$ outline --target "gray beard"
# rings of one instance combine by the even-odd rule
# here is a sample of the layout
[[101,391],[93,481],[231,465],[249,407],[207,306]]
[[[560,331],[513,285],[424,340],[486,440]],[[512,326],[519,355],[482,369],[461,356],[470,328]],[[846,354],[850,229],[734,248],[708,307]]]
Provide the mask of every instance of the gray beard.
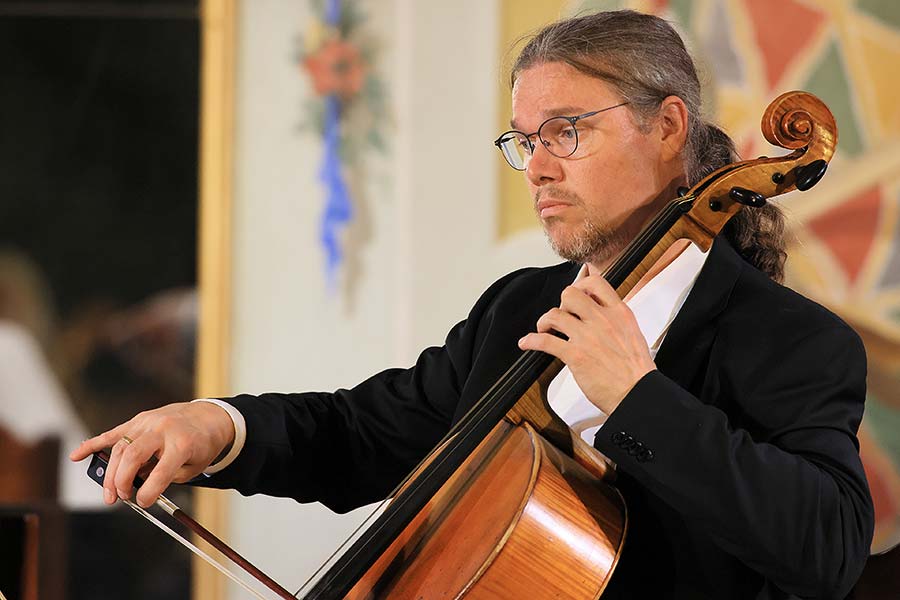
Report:
[[557,255],[566,260],[577,263],[604,263],[617,254],[627,245],[628,240],[622,232],[599,227],[591,221],[587,220],[583,224],[583,228],[571,238],[558,242],[551,237],[545,226],[544,233],[552,249]]
[[[628,238],[620,231],[601,226],[587,218],[583,223],[582,229],[578,231],[570,238],[561,242],[555,241],[549,234],[547,226],[542,222],[544,233],[552,249],[557,255],[566,260],[577,263],[589,263],[602,264],[620,252],[628,243]],[[575,193],[560,188],[555,185],[546,185],[537,191],[534,198],[535,207],[545,194],[558,199],[569,202],[576,206],[585,207],[585,201]],[[540,215],[535,208],[536,213],[540,222]]]

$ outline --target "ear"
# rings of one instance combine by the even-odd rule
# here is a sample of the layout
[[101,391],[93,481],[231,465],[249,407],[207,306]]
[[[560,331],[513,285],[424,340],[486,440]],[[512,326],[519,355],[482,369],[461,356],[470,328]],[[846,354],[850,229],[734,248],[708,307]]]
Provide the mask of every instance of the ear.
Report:
[[676,96],[669,96],[662,101],[658,114],[658,122],[660,129],[663,161],[668,162],[680,157],[685,146],[688,132],[688,110],[683,100]]

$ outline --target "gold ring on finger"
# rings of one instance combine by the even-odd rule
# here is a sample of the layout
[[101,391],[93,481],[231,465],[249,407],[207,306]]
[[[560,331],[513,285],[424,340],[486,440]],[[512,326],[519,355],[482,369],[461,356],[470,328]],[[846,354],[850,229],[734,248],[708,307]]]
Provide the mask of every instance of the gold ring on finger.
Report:
[[133,440],[129,437],[127,435],[123,435],[122,438],[123,441],[127,443],[125,444],[129,444],[133,443]]

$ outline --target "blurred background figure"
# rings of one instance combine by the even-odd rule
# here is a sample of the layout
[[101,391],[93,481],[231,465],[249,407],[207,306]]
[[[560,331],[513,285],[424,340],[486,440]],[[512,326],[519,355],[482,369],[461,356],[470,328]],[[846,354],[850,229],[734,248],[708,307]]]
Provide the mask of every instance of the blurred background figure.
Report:
[[129,371],[136,377],[150,381],[169,396],[183,400],[192,397],[197,325],[197,294],[194,288],[173,288],[154,295],[142,302],[111,315],[104,326],[99,343],[98,353],[109,352]]
[[[5,462],[0,478],[0,512],[50,505],[63,517],[55,545],[62,547],[64,593],[67,600],[118,598],[189,598],[190,556],[124,506],[101,511],[100,489],[86,477],[85,465],[70,466],[57,460],[86,437],[137,411],[193,396],[193,289],[196,282],[197,176],[200,11],[198,0],[35,1],[26,3],[0,0],[0,223],[0,249],[11,249],[0,267],[0,424],[0,456]],[[108,584],[81,575],[100,566],[116,577]],[[22,468],[17,490],[13,490],[11,465]],[[190,490],[180,492],[178,503],[191,507]],[[189,300],[149,300],[158,294]]]
[[[86,478],[81,467],[68,461],[66,449],[86,438],[88,432],[58,380],[48,353],[55,334],[55,318],[46,281],[35,264],[22,254],[12,250],[0,251],[0,438],[0,458],[5,466],[0,489],[0,502],[21,503],[37,500],[57,500],[68,509],[99,508],[103,506],[96,492],[96,485]],[[28,456],[43,457],[49,453],[54,455],[52,463],[43,465],[43,472],[33,464],[21,463],[20,459]],[[18,446],[20,455],[10,456]]]

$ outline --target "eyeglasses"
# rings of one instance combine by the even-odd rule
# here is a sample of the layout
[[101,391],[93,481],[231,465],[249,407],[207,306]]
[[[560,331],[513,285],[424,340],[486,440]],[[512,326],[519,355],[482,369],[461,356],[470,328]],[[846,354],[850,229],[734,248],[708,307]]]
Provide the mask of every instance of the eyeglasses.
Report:
[[548,119],[542,123],[536,132],[528,134],[515,130],[508,131],[500,135],[493,143],[499,148],[509,165],[516,170],[522,171],[526,169],[535,149],[535,144],[532,140],[537,137],[548,152],[559,158],[566,158],[574,154],[578,147],[578,131],[575,125],[577,121],[628,104],[627,101],[613,106],[575,116],[558,116]]

